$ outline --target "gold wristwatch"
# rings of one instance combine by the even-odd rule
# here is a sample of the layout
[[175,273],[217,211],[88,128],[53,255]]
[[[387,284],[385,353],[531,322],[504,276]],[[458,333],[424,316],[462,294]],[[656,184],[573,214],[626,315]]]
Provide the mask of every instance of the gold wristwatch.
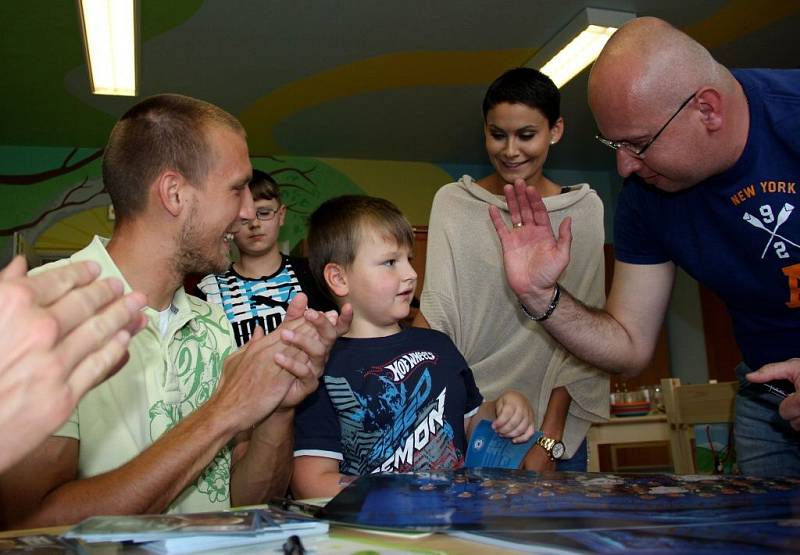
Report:
[[551,460],[556,461],[561,460],[565,453],[565,445],[560,441],[546,436],[538,430],[535,435],[535,444],[543,448],[547,453],[550,459]]

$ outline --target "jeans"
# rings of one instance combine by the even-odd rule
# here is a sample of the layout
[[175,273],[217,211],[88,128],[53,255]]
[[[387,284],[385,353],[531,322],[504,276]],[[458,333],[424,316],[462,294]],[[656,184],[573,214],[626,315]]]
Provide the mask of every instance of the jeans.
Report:
[[744,375],[751,370],[742,362],[736,369],[736,374],[740,384],[740,389],[736,399],[734,430],[738,465],[742,474],[757,476],[800,476],[800,433],[792,429],[788,422],[781,417],[778,411],[780,400],[744,379]]
[[588,459],[587,454],[587,442],[585,438],[570,459],[561,460],[556,462],[556,471],[567,471],[586,472],[587,470]]

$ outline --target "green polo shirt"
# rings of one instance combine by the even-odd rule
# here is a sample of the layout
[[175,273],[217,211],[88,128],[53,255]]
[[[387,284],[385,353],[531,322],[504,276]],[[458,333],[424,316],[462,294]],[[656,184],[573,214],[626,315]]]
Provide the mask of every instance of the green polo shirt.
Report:
[[[129,346],[130,359],[118,373],[89,392],[81,401],[71,417],[55,435],[74,438],[80,441],[79,478],[91,477],[117,468],[134,458],[182,419],[208,400],[217,386],[225,358],[236,349],[230,324],[221,308],[188,295],[182,287],[175,292],[166,334],[162,337],[159,327],[159,313],[149,307],[143,309],[149,320],[147,327],[133,338]],[[220,510],[230,507],[231,452],[225,446],[194,483],[181,493],[169,508],[167,512],[194,512]],[[88,246],[70,257],[71,261],[93,260],[101,266],[101,278],[113,276],[123,281],[127,293],[131,288],[105,249],[108,240],[96,236]],[[66,264],[66,259],[47,266]]]

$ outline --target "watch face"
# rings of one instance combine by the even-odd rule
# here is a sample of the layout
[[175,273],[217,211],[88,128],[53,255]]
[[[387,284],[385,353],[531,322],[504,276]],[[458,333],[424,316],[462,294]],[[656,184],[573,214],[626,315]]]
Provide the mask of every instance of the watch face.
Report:
[[563,443],[557,440],[552,447],[551,454],[554,459],[559,460],[564,456],[565,452],[565,448]]

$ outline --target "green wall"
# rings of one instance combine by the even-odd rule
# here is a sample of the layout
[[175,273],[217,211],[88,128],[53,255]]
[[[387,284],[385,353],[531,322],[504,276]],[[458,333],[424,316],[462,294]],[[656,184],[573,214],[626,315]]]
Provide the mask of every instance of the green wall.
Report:
[[[81,247],[94,218],[81,218],[81,213],[110,204],[108,197],[102,190],[101,170],[97,149],[50,148],[0,145],[0,263],[6,264],[13,254],[12,234],[16,229],[30,246],[39,243],[46,251],[73,250]],[[291,249],[305,236],[305,222],[308,215],[325,199],[347,193],[360,193],[388,198],[397,204],[414,225],[427,225],[433,194],[442,185],[452,180],[451,173],[442,166],[430,163],[295,157],[260,157],[252,159],[253,166],[268,172],[281,184],[285,203],[290,208],[281,236],[281,244]],[[472,170],[476,167],[451,166],[451,169]],[[106,229],[113,223],[100,222],[99,228]],[[58,241],[53,241],[53,231],[59,233]],[[483,174],[486,168],[477,167]]]

